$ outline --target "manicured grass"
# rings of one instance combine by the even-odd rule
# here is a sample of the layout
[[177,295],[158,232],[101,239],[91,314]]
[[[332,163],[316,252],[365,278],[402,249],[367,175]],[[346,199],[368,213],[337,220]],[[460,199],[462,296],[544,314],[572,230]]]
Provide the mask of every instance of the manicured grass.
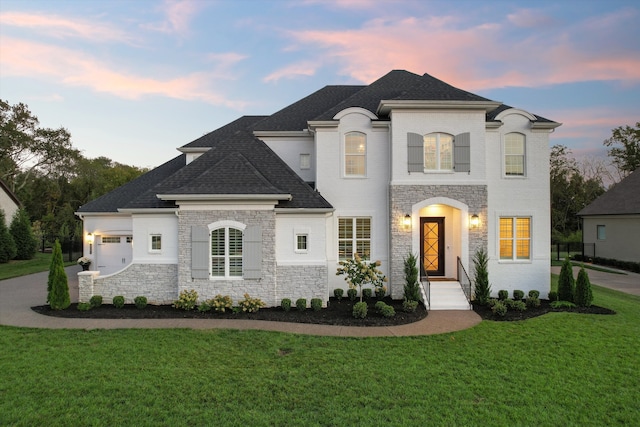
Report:
[[470,330],[433,336],[397,338],[329,338],[256,331],[208,330],[46,330],[0,327],[0,425],[32,426],[193,425],[483,425],[500,426],[529,425],[640,425],[640,414],[637,404],[640,387],[638,356],[640,349],[640,298],[594,286],[595,303],[618,311],[615,316],[552,313],[522,322],[483,322]]
[[[627,273],[617,270],[613,270],[609,268],[586,263],[576,261],[572,261],[573,266],[578,266],[584,265],[584,268],[587,269],[598,271],[615,274],[626,275]],[[563,261],[552,260],[551,263],[552,266],[562,266]]]
[[[49,271],[52,253],[43,253],[37,252],[35,257],[30,260],[14,260],[7,263],[0,263],[0,280],[46,271]],[[65,266],[74,265],[76,262],[65,262]]]

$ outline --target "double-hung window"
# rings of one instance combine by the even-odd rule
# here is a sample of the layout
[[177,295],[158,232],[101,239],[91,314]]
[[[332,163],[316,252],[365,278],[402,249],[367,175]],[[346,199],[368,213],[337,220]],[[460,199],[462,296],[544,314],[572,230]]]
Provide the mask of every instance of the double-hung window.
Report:
[[342,217],[338,219],[338,256],[340,260],[353,259],[354,253],[358,253],[363,259],[370,259],[371,255],[371,218],[363,217],[350,218]]
[[500,260],[531,260],[531,217],[500,217],[499,222],[500,248]]
[[149,252],[154,253],[160,253],[162,250],[162,235],[160,234],[153,234],[149,235]]
[[221,227],[211,231],[211,276],[218,277],[242,277],[243,273],[243,231],[232,227]]
[[424,170],[453,170],[453,136],[445,133],[432,133],[424,136]]
[[505,155],[504,160],[505,175],[510,176],[525,176],[525,135],[518,133],[510,133],[505,135],[505,142],[504,151]]
[[344,161],[345,171],[344,169],[345,176],[366,176],[366,157],[367,147],[366,134],[359,132],[350,132],[345,135],[345,143],[344,150],[345,156]]

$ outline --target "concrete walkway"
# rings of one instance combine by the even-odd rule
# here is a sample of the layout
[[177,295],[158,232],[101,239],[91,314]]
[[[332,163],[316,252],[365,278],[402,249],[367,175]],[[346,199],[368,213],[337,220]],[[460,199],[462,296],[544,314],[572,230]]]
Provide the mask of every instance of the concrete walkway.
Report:
[[[603,272],[586,268],[585,269],[589,277],[590,283],[630,294],[640,296],[640,274],[617,270],[607,267],[602,267],[609,270],[616,271],[624,274],[619,274]],[[576,278],[581,267],[579,263],[572,263],[573,265],[574,278]],[[555,266],[551,268],[551,272],[555,274],[560,274],[561,266]],[[546,297],[541,295],[542,298]]]
[[[354,337],[417,336],[445,333],[467,329],[479,323],[481,319],[473,310],[455,310],[431,311],[425,319],[411,324],[385,327],[354,327],[245,320],[211,319],[72,319],[47,316],[35,313],[30,307],[45,304],[48,272],[44,272],[8,280],[0,281],[0,324],[24,327],[60,329],[110,329],[133,328],[166,328],[264,330],[312,335]],[[69,280],[70,294],[72,302],[78,302],[78,288],[77,273],[81,269],[76,266],[66,268]]]

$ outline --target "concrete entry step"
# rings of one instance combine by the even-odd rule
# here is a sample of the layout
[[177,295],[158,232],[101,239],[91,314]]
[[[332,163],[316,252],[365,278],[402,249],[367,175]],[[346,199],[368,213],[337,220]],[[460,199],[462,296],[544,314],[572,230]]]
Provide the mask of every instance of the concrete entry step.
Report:
[[435,282],[431,282],[430,289],[430,310],[471,310],[472,308],[467,299],[458,281],[437,281]]

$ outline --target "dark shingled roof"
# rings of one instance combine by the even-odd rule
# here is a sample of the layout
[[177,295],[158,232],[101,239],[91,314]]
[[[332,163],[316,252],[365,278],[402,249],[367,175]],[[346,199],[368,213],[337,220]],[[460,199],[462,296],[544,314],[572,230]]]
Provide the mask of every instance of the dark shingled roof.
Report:
[[578,216],[604,215],[613,215],[640,214],[640,170],[636,170],[596,199],[590,204],[577,213]]
[[242,116],[234,121],[215,130],[183,146],[183,148],[192,148],[209,147],[213,146],[216,142],[226,138],[241,130],[246,130],[252,127],[252,126],[268,117],[269,116]]
[[[496,121],[496,116],[502,112],[509,109],[514,108],[510,106],[505,104],[501,104],[500,106],[492,111],[486,115],[486,120],[489,121]],[[532,114],[536,119],[537,122],[555,123],[553,121],[545,118],[534,114]]]

